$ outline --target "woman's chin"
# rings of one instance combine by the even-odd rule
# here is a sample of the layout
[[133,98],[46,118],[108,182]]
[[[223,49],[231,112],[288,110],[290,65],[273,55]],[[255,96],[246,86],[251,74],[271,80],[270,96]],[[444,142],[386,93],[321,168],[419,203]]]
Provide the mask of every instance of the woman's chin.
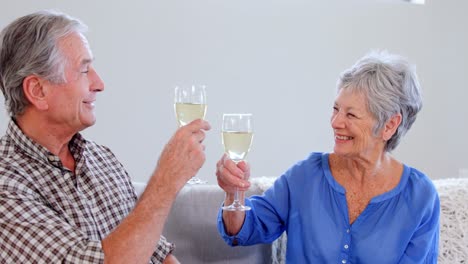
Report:
[[345,152],[344,148],[343,148],[339,146],[335,145],[333,151],[335,154],[341,154],[345,153]]
[[337,155],[344,156],[348,156],[352,154],[352,151],[350,149],[341,147],[335,145],[334,150],[333,148],[333,152]]

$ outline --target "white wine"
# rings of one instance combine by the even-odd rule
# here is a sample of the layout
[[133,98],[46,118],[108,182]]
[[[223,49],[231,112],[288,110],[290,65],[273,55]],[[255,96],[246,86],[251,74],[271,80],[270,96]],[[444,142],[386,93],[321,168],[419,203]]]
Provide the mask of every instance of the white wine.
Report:
[[183,126],[187,124],[196,119],[204,119],[205,117],[207,105],[205,104],[180,103],[175,103],[175,107],[176,117],[180,126]]
[[222,139],[225,151],[228,154],[229,158],[236,162],[243,160],[249,151],[252,143],[253,136],[253,132],[236,132],[226,131],[222,133]]

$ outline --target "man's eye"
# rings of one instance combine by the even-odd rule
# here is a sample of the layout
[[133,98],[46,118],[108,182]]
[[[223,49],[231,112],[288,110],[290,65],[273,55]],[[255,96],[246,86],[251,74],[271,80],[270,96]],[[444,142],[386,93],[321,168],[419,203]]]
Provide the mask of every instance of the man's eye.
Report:
[[347,117],[355,118],[357,117],[353,114],[351,113],[346,114],[349,116]]

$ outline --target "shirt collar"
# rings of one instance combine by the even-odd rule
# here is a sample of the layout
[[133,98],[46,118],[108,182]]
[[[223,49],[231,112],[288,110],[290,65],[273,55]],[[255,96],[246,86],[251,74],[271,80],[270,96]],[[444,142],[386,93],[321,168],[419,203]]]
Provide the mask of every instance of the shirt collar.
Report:
[[[15,144],[19,149],[31,157],[58,165],[57,163],[61,163],[59,157],[50,152],[48,149],[34,141],[25,134],[23,132],[12,117],[7,128],[6,134]],[[86,140],[78,133],[74,135],[69,143],[69,147],[71,152],[74,157],[82,153],[86,146]]]

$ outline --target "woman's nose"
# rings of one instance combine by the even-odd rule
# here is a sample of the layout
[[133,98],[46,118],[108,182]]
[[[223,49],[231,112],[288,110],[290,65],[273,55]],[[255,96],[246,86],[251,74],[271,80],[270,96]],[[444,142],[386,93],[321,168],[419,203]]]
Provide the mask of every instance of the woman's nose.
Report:
[[340,128],[344,127],[344,121],[343,116],[339,113],[334,113],[331,119],[331,124],[332,128]]

